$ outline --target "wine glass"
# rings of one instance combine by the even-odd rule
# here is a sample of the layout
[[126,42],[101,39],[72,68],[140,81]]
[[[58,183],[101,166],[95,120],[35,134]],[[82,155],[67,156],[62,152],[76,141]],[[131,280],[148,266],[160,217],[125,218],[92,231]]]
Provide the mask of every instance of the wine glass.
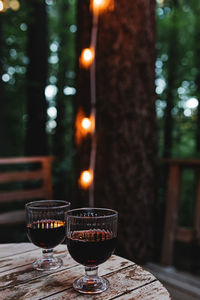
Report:
[[34,244],[42,249],[42,258],[34,262],[33,266],[35,269],[43,271],[54,270],[58,268],[62,265],[62,259],[53,257],[53,248],[64,241],[66,233],[66,213],[70,207],[70,203],[62,200],[41,200],[37,201],[31,202],[25,205],[26,210],[27,230],[27,235],[30,241]]
[[98,276],[98,265],[104,263],[112,254],[115,248],[117,237],[117,227],[118,213],[114,210],[102,208],[81,208],[67,211],[67,235],[66,239],[68,250],[73,259],[79,263],[85,266],[85,275],[79,279],[76,279],[73,284],[74,289],[85,294],[97,294],[103,292],[108,288],[109,284],[108,280],[102,277]]

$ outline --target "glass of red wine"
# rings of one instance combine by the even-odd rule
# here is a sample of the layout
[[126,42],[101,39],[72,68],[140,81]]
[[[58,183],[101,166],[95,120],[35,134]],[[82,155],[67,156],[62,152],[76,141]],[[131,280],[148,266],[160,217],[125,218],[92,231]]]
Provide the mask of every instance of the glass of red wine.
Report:
[[54,270],[58,268],[62,265],[62,259],[53,256],[53,248],[63,242],[65,238],[66,234],[66,213],[70,207],[70,203],[62,200],[41,200],[28,203],[25,207],[26,208],[27,232],[28,237],[31,242],[42,249],[42,258],[34,262],[33,265],[35,269],[43,271]]
[[103,292],[108,288],[109,284],[108,280],[102,277],[98,276],[98,266],[106,261],[112,254],[116,246],[118,214],[115,210],[100,208],[81,208],[67,211],[67,237],[66,239],[68,250],[73,259],[79,263],[85,266],[85,276],[75,280],[73,284],[74,289],[81,293],[88,294],[97,294]]

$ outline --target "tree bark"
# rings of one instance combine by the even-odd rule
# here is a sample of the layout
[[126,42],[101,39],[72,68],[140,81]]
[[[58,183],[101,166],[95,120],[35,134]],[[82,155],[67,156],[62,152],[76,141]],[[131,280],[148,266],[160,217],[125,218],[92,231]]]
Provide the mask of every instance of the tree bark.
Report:
[[[140,263],[146,261],[152,256],[154,247],[154,236],[153,232],[154,222],[154,207],[156,195],[156,125],[154,85],[155,77],[154,73],[155,57],[155,4],[153,0],[141,0],[129,1],[117,0],[114,11],[107,11],[100,17],[98,43],[96,56],[97,62],[97,117],[96,121],[97,141],[97,149],[96,170],[94,178],[95,182],[95,206],[115,208],[119,213],[119,238],[118,253]],[[79,161],[86,161],[84,154],[79,157]],[[82,2],[83,11],[87,4]],[[86,106],[82,101],[81,105]]]
[[47,138],[45,129],[46,125],[46,113],[47,105],[45,97],[45,90],[47,75],[47,49],[47,18],[45,1],[35,0],[31,0],[30,3],[28,30],[28,40],[27,51],[29,62],[27,69],[27,112],[28,118],[27,122],[26,143],[26,147],[25,151],[27,155],[39,155],[47,153]]

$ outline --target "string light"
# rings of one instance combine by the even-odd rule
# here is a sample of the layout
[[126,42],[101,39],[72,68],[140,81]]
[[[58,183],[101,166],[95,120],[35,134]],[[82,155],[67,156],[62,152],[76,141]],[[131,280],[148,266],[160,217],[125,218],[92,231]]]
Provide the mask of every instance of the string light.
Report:
[[82,172],[79,179],[79,185],[84,189],[88,189],[91,184],[93,180],[93,172],[90,170],[86,170]]
[[84,68],[90,68],[90,81],[91,103],[91,114],[90,118],[85,117],[82,109],[80,107],[77,113],[75,123],[76,131],[75,136],[77,145],[80,145],[84,136],[86,136],[89,132],[91,135],[91,148],[89,169],[82,172],[79,179],[79,186],[84,189],[89,189],[89,206],[94,206],[94,182],[93,175],[95,171],[96,154],[97,144],[95,123],[96,115],[96,71],[95,54],[97,42],[97,38],[99,18],[99,14],[107,10],[114,10],[114,0],[90,0],[90,8],[93,14],[92,26],[91,37],[91,42],[90,47],[82,50],[79,60],[80,66]]
[[80,64],[82,67],[89,68],[92,63],[94,59],[94,50],[91,48],[86,48],[82,50],[80,58]]
[[102,12],[106,10],[113,10],[114,8],[114,0],[91,0],[90,4],[91,10],[92,10],[94,14],[99,14],[97,13]]
[[90,117],[86,117],[82,109],[80,108],[79,108],[76,115],[75,126],[75,140],[77,145],[80,145],[82,141],[82,139],[86,137],[88,134],[92,134],[94,132],[95,124],[95,118],[91,113]]
[[88,118],[83,118],[83,119],[81,123],[82,128],[87,131],[90,131],[92,124],[91,120]]

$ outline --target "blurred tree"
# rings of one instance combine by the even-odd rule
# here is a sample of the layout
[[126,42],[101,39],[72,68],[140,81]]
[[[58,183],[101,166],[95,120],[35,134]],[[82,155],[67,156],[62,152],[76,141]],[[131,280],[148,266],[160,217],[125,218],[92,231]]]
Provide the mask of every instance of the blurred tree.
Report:
[[[152,256],[154,247],[154,236],[153,232],[154,222],[154,207],[156,195],[156,128],[154,82],[155,46],[155,1],[138,0],[130,1],[117,0],[114,11],[107,11],[100,17],[98,43],[96,56],[97,62],[97,119],[96,123],[97,133],[97,150],[96,171],[94,175],[95,185],[95,206],[102,206],[116,208],[119,212],[119,253],[138,262],[143,262]],[[89,45],[89,39],[91,20],[89,16],[88,1],[79,1],[79,25],[81,22],[81,29],[79,29],[79,41],[82,48]],[[85,71],[80,71],[78,79],[79,93],[77,100],[86,112],[89,105],[88,76],[80,77]],[[84,164],[88,160],[89,152],[80,152],[78,148],[79,160]],[[88,193],[79,192],[79,198],[83,204],[87,204]]]
[[47,37],[47,17],[45,1],[37,0],[30,0],[28,10],[29,11],[28,18],[28,41],[27,52],[29,61],[27,69],[27,123],[26,140],[25,151],[27,155],[34,155],[47,154],[47,140],[46,129],[47,109],[47,105],[45,95],[45,90],[47,78],[47,62],[48,58]]
[[[198,42],[196,44],[195,42],[194,54],[196,70],[196,76],[195,80],[196,86],[196,95],[199,101],[200,101],[200,54],[200,43]],[[198,1],[193,1],[193,9],[195,17],[194,32],[194,37],[195,41],[198,41],[200,40],[200,20],[199,16],[200,10],[200,5]],[[200,102],[197,109],[197,117],[196,144],[196,149],[198,156],[199,158],[200,156],[200,129],[199,131],[200,125]]]
[[66,71],[68,68],[68,58],[65,54],[66,47],[68,39],[67,30],[66,31],[67,23],[66,19],[68,8],[69,10],[69,4],[65,1],[61,1],[59,4],[59,38],[60,42],[59,46],[58,55],[59,62],[57,78],[57,85],[58,91],[56,97],[57,118],[56,119],[57,124],[54,136],[54,151],[55,155],[61,159],[61,160],[65,158],[67,147],[65,139],[66,123],[66,98],[63,92],[66,85]]
[[[56,156],[55,179],[55,196],[58,198],[65,198],[69,197],[70,191],[72,188],[72,166],[71,168],[72,160],[72,150],[73,120],[72,97],[69,92],[64,94],[64,90],[68,88],[68,92],[74,84],[74,39],[72,34],[76,27],[74,24],[74,2],[66,0],[62,0],[58,3],[57,10],[57,32],[59,44],[58,51],[58,56],[57,85],[57,93],[55,99],[55,106],[57,110],[56,125],[53,140],[53,152]],[[71,27],[73,31],[69,31]]]
[[25,54],[26,34],[26,13],[24,9],[22,9],[16,12],[9,9],[6,11],[1,13],[1,18],[3,18],[3,28],[1,38],[3,42],[2,45],[2,66],[1,71],[2,75],[1,78],[3,86],[3,94],[1,94],[3,105],[3,111],[1,112],[4,116],[1,122],[3,122],[3,148],[0,148],[1,156],[14,156],[23,155],[24,152],[25,106],[26,99],[25,94],[25,75],[27,59]]
[[178,0],[172,0],[171,6],[172,12],[169,37],[168,42],[168,51],[167,74],[168,74],[167,81],[167,86],[166,107],[164,115],[164,138],[163,157],[171,157],[173,136],[173,122],[172,111],[175,105],[175,99],[177,91],[177,69],[176,64],[179,59],[178,38],[179,33],[177,24],[179,20],[177,15],[178,7]]
[[156,104],[158,120],[159,134],[159,152],[160,156],[182,157],[187,157],[196,156],[195,146],[196,118],[196,107],[190,107],[189,102],[190,98],[194,98],[196,92],[195,81],[196,67],[194,63],[194,57],[193,53],[196,46],[194,39],[194,15],[193,10],[194,4],[192,1],[180,0],[176,1],[170,0],[161,1],[157,0],[157,40],[156,44],[157,50],[156,73],[156,86],[157,99]]

